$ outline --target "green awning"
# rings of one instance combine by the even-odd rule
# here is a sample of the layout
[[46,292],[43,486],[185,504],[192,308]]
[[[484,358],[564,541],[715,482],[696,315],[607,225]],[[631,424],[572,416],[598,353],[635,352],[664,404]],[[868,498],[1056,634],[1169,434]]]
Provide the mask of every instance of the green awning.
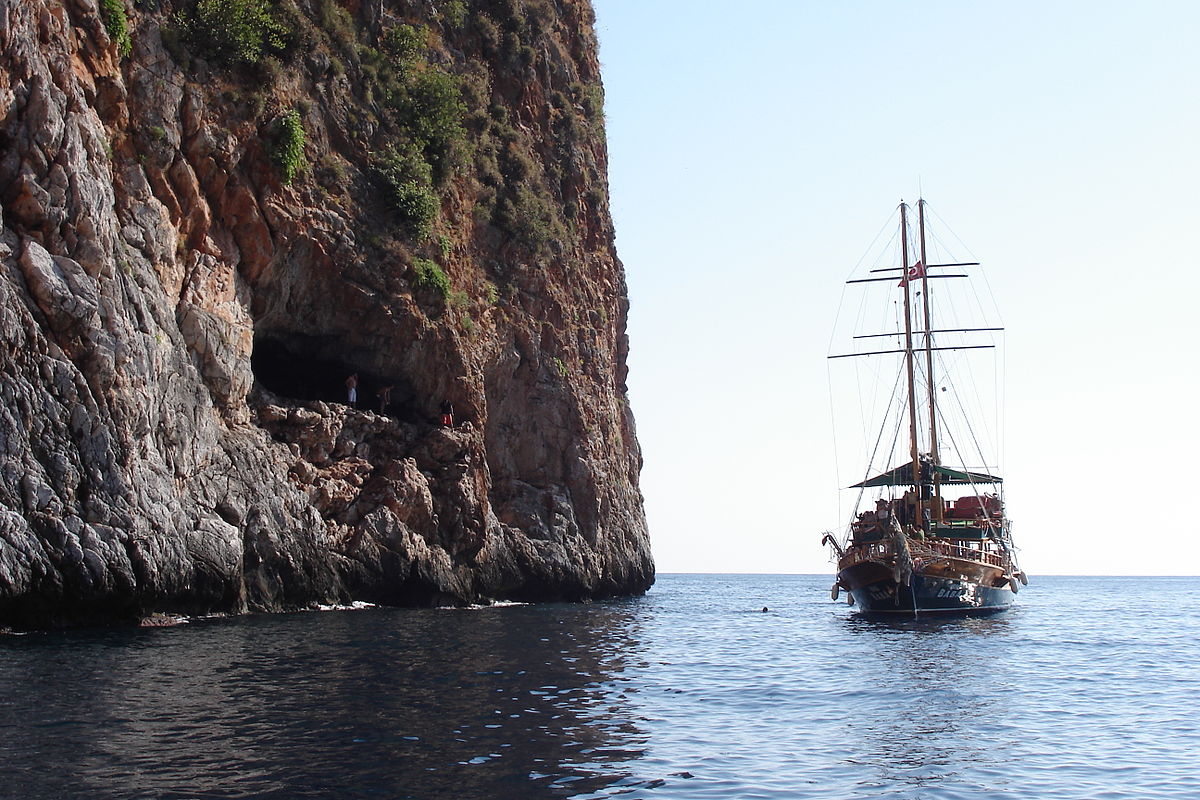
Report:
[[[943,485],[952,484],[1002,484],[1002,478],[984,473],[955,470],[940,465],[930,468],[940,475],[939,483]],[[865,481],[855,484],[851,488],[861,488],[887,486],[913,485],[912,474],[912,466],[910,462]]]

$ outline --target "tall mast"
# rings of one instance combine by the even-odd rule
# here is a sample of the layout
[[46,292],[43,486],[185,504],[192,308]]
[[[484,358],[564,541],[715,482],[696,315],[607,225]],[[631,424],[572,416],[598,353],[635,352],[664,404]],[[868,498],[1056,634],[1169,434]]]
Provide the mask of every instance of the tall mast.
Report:
[[[918,202],[918,209],[920,242],[921,284],[923,300],[926,369],[928,389],[928,400],[930,443],[930,453],[933,466],[940,464],[936,418],[936,389],[933,370],[932,353],[932,333],[928,278],[928,265],[926,254],[925,217],[924,212],[925,202],[922,197]],[[932,476],[935,496],[940,494],[940,485],[939,474],[935,469]]]
[[912,336],[911,307],[911,293],[909,275],[907,224],[907,205],[902,202],[900,208],[901,241],[904,297],[905,349],[910,429],[910,452],[912,461],[913,486],[920,486],[920,467],[918,442],[914,371],[914,356]]

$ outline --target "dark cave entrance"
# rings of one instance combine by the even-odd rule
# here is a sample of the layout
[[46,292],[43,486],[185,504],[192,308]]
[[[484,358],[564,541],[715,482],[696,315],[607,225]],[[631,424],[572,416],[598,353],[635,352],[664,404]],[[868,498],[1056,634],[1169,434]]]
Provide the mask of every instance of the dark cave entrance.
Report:
[[381,374],[360,368],[348,360],[338,358],[338,341],[336,337],[274,332],[256,335],[251,356],[251,367],[256,381],[260,387],[286,401],[301,402],[321,401],[327,403],[348,404],[346,380],[353,372],[358,374],[358,409],[378,412],[381,407],[377,392],[383,387],[393,386],[386,414],[409,423],[425,421],[417,410],[411,385],[403,378]]

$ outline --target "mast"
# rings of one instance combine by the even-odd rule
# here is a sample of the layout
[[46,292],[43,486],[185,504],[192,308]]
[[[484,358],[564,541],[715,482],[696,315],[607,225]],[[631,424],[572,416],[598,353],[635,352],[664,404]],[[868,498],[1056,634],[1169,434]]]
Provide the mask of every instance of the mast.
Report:
[[900,208],[901,239],[904,298],[905,352],[910,430],[910,453],[912,461],[912,473],[914,489],[920,486],[920,474],[914,370],[914,355],[912,337],[911,304],[911,293],[909,275],[907,221],[907,205],[902,202]]
[[[923,297],[923,305],[926,369],[928,389],[928,401],[930,441],[930,454],[932,465],[936,468],[940,463],[936,418],[936,388],[933,369],[932,354],[933,349],[930,304],[929,300],[928,265],[926,256],[925,216],[924,212],[925,202],[921,197],[918,202],[919,231],[920,239],[920,262],[922,266],[921,285]],[[935,468],[932,475],[934,496],[940,496],[940,477]],[[941,522],[941,512],[939,507],[937,521]]]

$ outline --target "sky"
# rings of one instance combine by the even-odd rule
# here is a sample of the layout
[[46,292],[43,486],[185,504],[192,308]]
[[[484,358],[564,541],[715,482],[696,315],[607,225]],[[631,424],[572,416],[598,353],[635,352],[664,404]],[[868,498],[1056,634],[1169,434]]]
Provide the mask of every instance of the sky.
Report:
[[899,203],[924,198],[981,267],[1003,327],[1001,473],[1022,567],[1036,574],[1196,575],[1200,561],[1200,421],[1200,361],[1195,350],[1200,329],[1200,58],[1200,4],[1191,2],[821,2],[753,0],[734,5],[698,0],[594,0],[606,99],[611,207],[630,294],[630,397],[645,461],[640,481],[659,572],[831,573],[822,531],[844,532],[857,448],[847,445],[845,372],[831,367],[845,283]]

